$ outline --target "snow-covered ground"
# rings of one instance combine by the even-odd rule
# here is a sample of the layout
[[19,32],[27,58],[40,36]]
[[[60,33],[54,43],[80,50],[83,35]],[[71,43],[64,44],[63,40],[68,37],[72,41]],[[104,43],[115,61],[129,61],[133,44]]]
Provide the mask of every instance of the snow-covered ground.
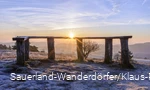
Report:
[[136,60],[138,63],[143,64],[148,64],[149,65],[150,64],[150,60],[148,59],[133,59]]
[[[149,76],[150,66],[150,62],[147,62],[143,61],[143,63],[139,62],[135,63],[134,65],[136,69],[123,69],[116,63],[109,65],[108,65],[101,63],[83,63],[63,62],[46,62],[32,61],[27,64],[27,67],[20,67],[15,65],[15,56],[14,52],[7,52],[4,56],[4,52],[3,54],[0,63],[0,90],[149,90],[150,88],[150,81]],[[55,80],[24,80],[16,81],[18,80],[13,81],[9,79],[13,77],[9,75],[12,73],[16,73],[18,75],[23,75],[21,76],[30,75],[34,75],[38,72],[38,75],[51,75],[53,71],[55,77],[56,75],[61,73],[65,73],[68,75],[80,75],[82,71],[83,75],[95,75],[95,72],[100,74],[98,75],[104,75],[108,73],[110,75],[114,75],[112,76],[118,75],[114,80],[111,80],[112,78],[103,77],[103,80],[68,80],[67,81],[66,76],[64,80],[53,79]],[[148,77],[144,81],[142,76],[139,77],[142,80],[125,80],[128,79],[133,79],[133,78],[128,78],[132,76],[133,74],[135,79],[138,79],[139,75],[143,75],[146,77]],[[33,53],[30,54],[37,57],[41,55],[42,57],[42,54],[38,55]],[[119,77],[120,74],[121,75],[124,74],[124,78]],[[129,73],[131,76],[126,77]],[[35,63],[39,62],[38,63],[38,64]]]

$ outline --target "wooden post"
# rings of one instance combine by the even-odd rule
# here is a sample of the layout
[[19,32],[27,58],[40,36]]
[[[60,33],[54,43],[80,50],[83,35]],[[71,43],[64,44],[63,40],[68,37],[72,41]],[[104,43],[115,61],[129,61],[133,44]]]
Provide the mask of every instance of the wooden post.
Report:
[[105,56],[104,63],[108,63],[106,64],[112,63],[112,39],[105,39]]
[[128,38],[122,38],[120,39],[121,43],[121,63],[123,68],[135,68],[131,65],[129,59],[130,61],[129,57],[129,53],[128,42]]
[[25,44],[23,40],[17,40],[16,42],[17,46],[16,44],[17,48],[17,64],[23,66],[24,66],[25,62]]
[[25,46],[25,60],[28,60],[29,58],[29,40],[28,38],[25,42],[24,40]]
[[84,60],[83,52],[82,45],[82,39],[77,38],[76,40],[77,44],[77,52],[78,60],[81,62],[85,61]]
[[55,53],[54,42],[54,38],[47,38],[48,51],[48,59],[53,60],[55,60]]

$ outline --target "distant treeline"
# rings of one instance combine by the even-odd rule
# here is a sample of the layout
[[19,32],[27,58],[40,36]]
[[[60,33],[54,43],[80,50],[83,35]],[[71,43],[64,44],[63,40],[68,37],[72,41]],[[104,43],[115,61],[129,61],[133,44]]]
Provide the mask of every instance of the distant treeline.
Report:
[[[30,45],[29,48],[30,51],[33,52],[39,52],[38,47],[34,45]],[[16,48],[16,44],[11,47],[13,48],[11,49],[16,50],[17,46]]]
[[[0,44],[0,49],[7,50],[16,50],[16,44],[12,46],[8,46],[4,44]],[[39,52],[38,47],[34,45],[30,45],[29,50],[33,52]]]
[[7,46],[3,44],[0,44],[0,49],[9,50],[13,49],[10,47],[12,46]]

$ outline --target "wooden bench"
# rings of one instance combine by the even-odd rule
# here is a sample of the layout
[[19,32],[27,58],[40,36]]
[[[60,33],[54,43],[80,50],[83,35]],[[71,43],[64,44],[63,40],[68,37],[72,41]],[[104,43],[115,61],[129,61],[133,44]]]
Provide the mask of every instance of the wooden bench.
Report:
[[[82,49],[82,43],[83,39],[104,39],[105,41],[105,57],[104,62],[107,63],[111,63],[112,61],[112,56],[113,44],[112,46],[113,39],[120,39],[121,45],[121,58],[123,66],[128,67],[130,66],[129,57],[129,56],[128,39],[133,37],[131,36],[115,36],[113,37],[74,37],[75,40],[76,38],[77,46],[77,52],[78,60],[82,62],[84,59]],[[24,65],[25,63],[25,61],[29,59],[29,39],[39,39],[43,38],[47,39],[48,53],[48,59],[53,60],[55,60],[55,52],[54,39],[71,39],[68,37],[61,37],[45,36],[16,36],[18,37],[14,37],[13,40],[16,41],[17,47],[17,64],[20,65]]]

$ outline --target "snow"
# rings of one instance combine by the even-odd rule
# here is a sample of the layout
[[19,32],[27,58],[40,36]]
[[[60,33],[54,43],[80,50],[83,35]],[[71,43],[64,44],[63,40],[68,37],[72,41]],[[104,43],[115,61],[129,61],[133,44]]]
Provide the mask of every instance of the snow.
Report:
[[[66,80],[56,80],[58,79],[50,80],[39,80],[41,81],[36,80],[16,81],[11,81],[10,78],[10,74],[12,73],[16,73],[21,75],[26,74],[32,75],[36,73],[40,74],[44,74],[48,75],[52,73],[50,72],[59,73],[57,72],[62,73],[73,74],[77,75],[81,73],[79,72],[83,72],[83,74],[92,74],[95,72],[99,72],[105,74],[108,72],[113,75],[117,75],[120,73],[124,73],[129,72],[130,74],[139,75],[148,75],[150,70],[150,62],[149,62],[142,60],[142,65],[140,60],[135,64],[134,65],[136,69],[132,70],[128,69],[123,69],[119,67],[119,66],[115,64],[111,65],[107,65],[102,63],[81,63],[65,62],[53,63],[47,62],[43,62],[37,66],[34,67],[29,65],[28,67],[23,67],[15,66],[15,52],[9,52],[9,54],[3,54],[2,59],[1,61],[0,59],[0,90],[149,90],[150,88],[150,80],[147,79],[142,81],[143,80],[134,81],[136,80],[130,81],[132,80],[123,80],[119,79],[119,81],[113,80],[101,80],[103,81],[95,80],[74,80],[70,81]],[[35,54],[35,56],[37,56],[37,54]],[[34,54],[33,52],[32,55],[34,55]]]

